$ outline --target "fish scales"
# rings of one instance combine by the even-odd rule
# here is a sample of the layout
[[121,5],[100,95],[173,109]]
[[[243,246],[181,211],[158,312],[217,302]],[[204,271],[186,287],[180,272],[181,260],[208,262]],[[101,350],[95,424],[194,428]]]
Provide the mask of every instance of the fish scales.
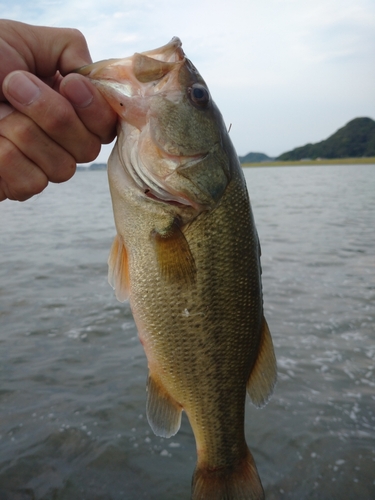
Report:
[[[249,223],[246,194],[243,188],[243,200],[238,200],[238,190],[235,182],[213,214],[205,215],[185,232],[198,270],[196,283],[189,287],[176,283],[167,288],[162,286],[158,264],[148,237],[149,231],[145,231],[145,239],[137,245],[138,252],[129,263],[131,281],[138,284],[132,292],[132,307],[137,318],[141,323],[149,325],[147,339],[143,339],[150,359],[164,370],[175,375],[164,382],[171,394],[185,409],[192,425],[195,429],[209,428],[219,421],[223,443],[234,442],[229,436],[237,432],[237,427],[243,427],[243,415],[246,384],[259,342],[258,336],[247,332],[258,332],[262,316],[253,314],[254,305],[260,312],[259,296],[260,278],[256,272],[250,279],[243,279],[249,266],[257,269],[258,258],[254,243],[256,235]],[[217,457],[221,454],[214,449],[223,446],[217,439],[217,433],[210,432],[203,435],[205,452]],[[237,217],[238,236],[233,235],[233,226]],[[215,444],[209,441],[212,433],[215,437]],[[233,425],[233,421],[241,422],[240,426]],[[240,382],[234,386],[233,379]],[[211,222],[214,215],[216,223]],[[221,453],[222,461],[226,455]],[[247,225],[249,230],[242,231]]]
[[109,279],[120,301],[129,298],[139,335],[148,359],[147,414],[151,427],[157,435],[170,437],[179,430],[182,409],[186,412],[196,440],[197,462],[192,485],[192,499],[221,500],[262,499],[264,494],[254,461],[245,440],[244,421],[246,389],[255,405],[262,406],[271,394],[276,378],[276,364],[271,339],[263,313],[260,259],[260,248],[244,177],[220,114],[213,102],[203,79],[183,53],[179,39],[174,39],[164,47],[122,60],[96,63],[79,71],[93,80],[120,116],[117,142],[107,165],[117,233],[109,259]]

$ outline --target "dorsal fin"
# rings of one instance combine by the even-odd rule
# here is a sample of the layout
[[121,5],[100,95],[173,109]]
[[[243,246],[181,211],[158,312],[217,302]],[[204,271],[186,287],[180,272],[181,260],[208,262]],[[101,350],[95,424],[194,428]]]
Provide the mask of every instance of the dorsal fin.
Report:
[[119,235],[116,235],[111,248],[108,260],[108,282],[115,290],[116,297],[121,303],[129,298],[130,290],[128,260],[127,251],[122,239]]
[[258,355],[248,381],[247,384],[247,391],[253,404],[258,407],[264,406],[268,401],[273,391],[277,377],[277,365],[271,335],[265,318],[263,317],[261,334],[261,338],[258,350]]

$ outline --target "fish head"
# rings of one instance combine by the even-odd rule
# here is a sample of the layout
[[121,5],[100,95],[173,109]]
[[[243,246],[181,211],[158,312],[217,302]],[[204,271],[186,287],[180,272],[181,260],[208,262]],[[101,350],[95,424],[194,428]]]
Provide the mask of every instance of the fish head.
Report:
[[[187,210],[195,216],[203,211],[213,209],[219,202],[231,178],[227,133],[221,114],[212,99],[206,83],[182,50],[180,38],[175,37],[167,44],[160,48],[121,59],[114,59],[85,66],[78,71],[92,80],[119,116],[119,122],[116,160],[120,160],[121,168],[126,172],[127,190],[131,186],[139,195],[156,202],[173,205],[177,211]],[[111,160],[108,169],[111,184]]]

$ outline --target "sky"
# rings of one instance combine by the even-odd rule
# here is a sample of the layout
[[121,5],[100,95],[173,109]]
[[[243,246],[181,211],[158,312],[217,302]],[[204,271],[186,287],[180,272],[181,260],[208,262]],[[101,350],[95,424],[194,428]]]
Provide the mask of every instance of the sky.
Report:
[[[273,157],[299,146],[323,140],[354,118],[367,116],[375,120],[375,0],[102,0],[0,0],[0,17],[38,25],[78,28],[86,38],[93,60],[127,56],[164,45],[174,36],[181,37],[184,52],[197,68],[207,83],[213,98],[223,115],[238,155],[244,155],[250,152],[262,152]],[[96,161],[106,161],[112,146],[105,146]]]

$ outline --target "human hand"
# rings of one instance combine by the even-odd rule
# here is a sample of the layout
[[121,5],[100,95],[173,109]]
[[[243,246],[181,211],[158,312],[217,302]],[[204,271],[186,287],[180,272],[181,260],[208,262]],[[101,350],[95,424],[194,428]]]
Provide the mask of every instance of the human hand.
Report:
[[75,69],[92,62],[84,36],[76,30],[32,26],[14,21],[0,20],[0,202],[6,198],[22,201],[42,191],[49,182],[64,182],[74,174],[77,162],[88,162],[94,160],[99,153],[102,144],[111,142],[115,136],[116,115],[92,83],[78,74],[67,74]]

